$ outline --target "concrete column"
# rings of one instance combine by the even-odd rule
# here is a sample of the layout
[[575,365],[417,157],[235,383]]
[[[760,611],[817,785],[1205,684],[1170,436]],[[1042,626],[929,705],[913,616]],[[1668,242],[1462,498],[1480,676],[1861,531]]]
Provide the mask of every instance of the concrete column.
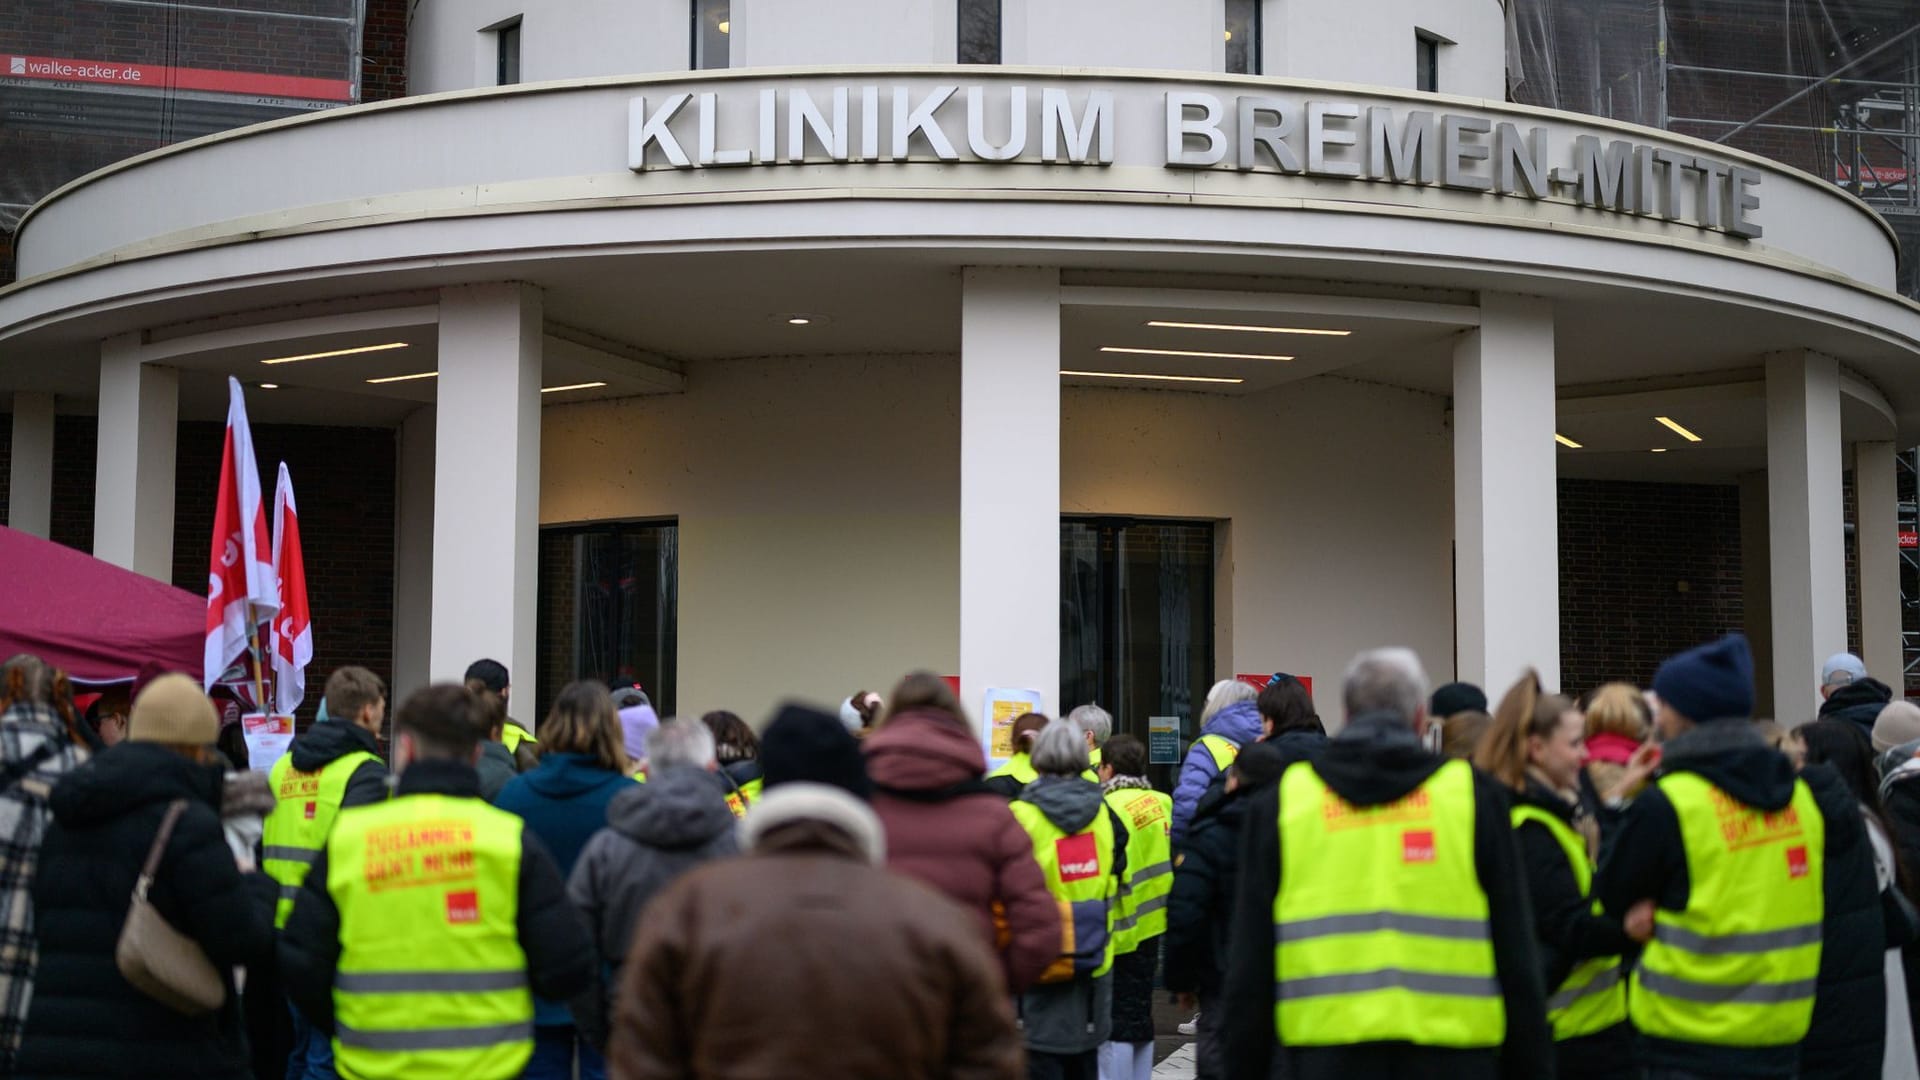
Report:
[[535,654],[543,299],[537,289],[519,283],[449,288],[441,292],[433,482],[433,537],[429,667],[432,680],[458,680],[470,662],[488,656],[508,665],[512,681],[515,719],[531,726],[535,686]]
[[141,362],[139,335],[125,335],[104,341],[101,348],[94,539],[94,556],[165,582],[172,579],[176,448],[178,420],[178,373],[174,369]]
[[1854,464],[1859,581],[1863,658],[1870,674],[1894,688],[1896,697],[1904,697],[1904,657],[1899,566],[1895,444],[1887,440],[1854,444]]
[[1483,294],[1481,326],[1461,338],[1454,351],[1454,477],[1458,678],[1481,685],[1495,701],[1528,666],[1537,670],[1545,687],[1557,691],[1560,682],[1557,522],[1556,410],[1553,307],[1547,300],[1500,294]]
[[430,653],[433,618],[433,565],[436,417],[434,407],[422,407],[409,414],[396,432],[396,504],[393,668],[389,688],[394,703],[432,681]]
[[1773,646],[1774,705],[1776,718],[1789,725],[1805,722],[1817,712],[1820,666],[1827,656],[1846,649],[1846,621],[1839,379],[1836,359],[1810,351],[1771,353],[1766,358],[1768,493]]
[[43,538],[50,536],[53,477],[55,402],[53,394],[16,392],[13,396],[7,523],[9,527]]
[[1039,690],[1050,714],[1057,714],[1059,703],[1060,309],[1058,272],[1053,270],[968,268],[962,279],[961,399],[960,675],[963,704],[976,714],[989,687]]

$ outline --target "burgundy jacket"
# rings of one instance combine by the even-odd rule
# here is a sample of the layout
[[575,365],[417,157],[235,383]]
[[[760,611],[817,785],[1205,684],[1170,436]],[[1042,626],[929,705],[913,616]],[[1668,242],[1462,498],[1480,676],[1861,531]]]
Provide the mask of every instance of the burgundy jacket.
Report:
[[888,720],[862,742],[870,777],[876,787],[871,806],[885,827],[888,867],[932,886],[975,914],[982,934],[996,948],[1011,993],[1021,993],[1060,953],[1063,941],[1059,910],[1033,857],[1031,839],[1012,814],[1005,799],[977,787],[986,767],[982,747],[966,723],[945,712],[909,711]]

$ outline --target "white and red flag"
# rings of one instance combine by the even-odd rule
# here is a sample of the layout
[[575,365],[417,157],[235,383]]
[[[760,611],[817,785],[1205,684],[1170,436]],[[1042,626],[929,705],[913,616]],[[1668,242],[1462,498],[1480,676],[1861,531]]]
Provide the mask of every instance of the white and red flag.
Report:
[[203,680],[208,690],[221,681],[234,661],[247,651],[259,624],[272,618],[279,606],[267,521],[240,382],[229,377],[230,406],[225,436],[211,547]]
[[273,513],[273,559],[281,606],[272,623],[271,650],[277,712],[291,717],[304,700],[305,670],[313,657],[313,642],[297,510],[289,470],[283,461],[279,466]]

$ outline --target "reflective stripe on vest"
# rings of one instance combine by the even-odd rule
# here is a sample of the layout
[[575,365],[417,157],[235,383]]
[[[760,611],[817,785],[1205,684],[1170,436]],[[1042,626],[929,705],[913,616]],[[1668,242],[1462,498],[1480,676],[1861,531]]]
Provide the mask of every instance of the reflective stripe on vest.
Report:
[[[1547,1014],[1557,1041],[1598,1033],[1627,1020],[1627,1003],[1619,955],[1588,959],[1574,966],[1560,986],[1549,994]],[[1562,819],[1538,806],[1520,805],[1512,810],[1512,822],[1517,831],[1523,824],[1535,823],[1545,828],[1561,847],[1582,897],[1590,894],[1593,869],[1584,839]],[[1592,902],[1595,915],[1601,912],[1597,901]]]
[[333,994],[337,1025],[334,1047],[340,1074],[370,1080],[519,1076],[531,1056],[534,1010],[518,935],[518,887],[524,822],[477,799],[438,795],[412,795],[340,813],[328,843],[328,889],[340,913],[340,954]]
[[265,820],[262,841],[262,870],[280,886],[275,913],[275,928],[284,928],[309,867],[315,860],[340,809],[348,783],[361,764],[379,759],[366,751],[354,751],[326,764],[318,772],[299,772],[292,767],[292,753],[283,754],[271,768],[268,781],[277,803]]
[[1685,1042],[1742,1047],[1781,1046],[1799,1042],[1809,1031],[1821,954],[1825,835],[1823,818],[1806,783],[1796,780],[1791,804],[1777,812],[1767,813],[1739,802],[1696,773],[1682,772],[1661,777],[1657,784],[1674,808],[1685,853],[1689,885],[1688,906],[1682,911],[1655,910],[1655,934],[1632,977],[1628,1009],[1637,1028],[1647,1035]]
[[1087,827],[1071,835],[1053,823],[1037,805],[1019,798],[1010,804],[1014,816],[1028,833],[1047,888],[1062,908],[1063,954],[1040,976],[1040,982],[1057,982],[1084,976],[1100,977],[1110,970],[1114,955],[1114,929],[1119,897],[1119,881],[1114,873],[1115,843],[1112,820],[1104,805]]
[[1235,762],[1241,748],[1223,735],[1203,735],[1197,740],[1197,744],[1206,748],[1218,771],[1223,772]]
[[510,754],[515,752],[522,742],[537,746],[538,742],[537,738],[530,732],[511,721],[506,721],[503,727],[501,741]]
[[1394,1041],[1449,1048],[1497,1048],[1505,1038],[1506,1022],[1490,936],[1488,901],[1475,869],[1475,804],[1471,766],[1458,760],[1442,766],[1420,786],[1392,804],[1358,807],[1331,790],[1310,763],[1294,764],[1282,777],[1279,796],[1280,886],[1273,902],[1276,1030],[1286,1046],[1325,1046]]
[[1167,932],[1167,906],[1174,881],[1170,835],[1172,799],[1161,792],[1145,789],[1119,789],[1106,795],[1106,801],[1127,828],[1127,867],[1118,898],[1114,928],[1116,956],[1132,953],[1143,943]]

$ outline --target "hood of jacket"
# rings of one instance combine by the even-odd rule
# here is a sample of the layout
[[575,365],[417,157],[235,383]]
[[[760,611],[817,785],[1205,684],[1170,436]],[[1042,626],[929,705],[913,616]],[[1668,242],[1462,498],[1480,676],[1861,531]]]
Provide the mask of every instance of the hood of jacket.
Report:
[[1820,705],[1817,718],[1842,718],[1863,724],[1870,729],[1882,708],[1892,700],[1892,689],[1875,678],[1868,677],[1838,688]]
[[769,790],[740,823],[740,843],[744,851],[768,854],[799,853],[828,854],[863,860],[877,867],[885,864],[885,835],[879,819],[866,804],[838,787],[807,782],[788,782]]
[[88,828],[123,815],[142,805],[185,798],[219,810],[224,774],[219,766],[196,764],[157,744],[126,741],[104,752],[67,775],[54,788],[49,802],[55,818],[66,828]]
[[942,711],[914,710],[890,718],[861,742],[870,780],[882,787],[908,791],[938,791],[980,778],[985,773],[985,760],[980,743],[965,722]]
[[1104,798],[1100,785],[1077,777],[1042,776],[1026,787],[1019,799],[1037,806],[1054,825],[1069,833],[1076,833],[1088,826],[1105,805]]
[[601,766],[592,755],[549,752],[541,755],[537,767],[521,775],[525,784],[540,796],[555,800],[569,800],[610,785],[631,783],[630,778]]
[[1694,772],[1747,806],[1766,811],[1777,811],[1786,807],[1792,799],[1796,776],[1791,763],[1784,755],[1772,749],[1745,719],[1699,724],[1666,743],[1662,757],[1661,773]]
[[1398,800],[1419,786],[1444,764],[1446,760],[1430,752],[1402,718],[1390,713],[1364,713],[1351,719],[1336,737],[1330,739],[1314,766],[1330,788],[1349,802],[1359,806],[1373,806]]
[[315,724],[295,739],[291,745],[292,768],[301,772],[313,772],[348,754],[362,751],[379,756],[379,744],[372,734],[354,724],[330,719]]
[[1259,739],[1263,730],[1263,722],[1254,701],[1243,701],[1226,706],[1204,725],[1201,735],[1217,735],[1227,738],[1238,746],[1245,746]]
[[736,819],[727,804],[721,781],[705,770],[687,767],[658,770],[643,784],[636,784],[614,798],[607,808],[608,825],[616,832],[646,846],[664,849],[689,849],[703,846],[736,824]]

